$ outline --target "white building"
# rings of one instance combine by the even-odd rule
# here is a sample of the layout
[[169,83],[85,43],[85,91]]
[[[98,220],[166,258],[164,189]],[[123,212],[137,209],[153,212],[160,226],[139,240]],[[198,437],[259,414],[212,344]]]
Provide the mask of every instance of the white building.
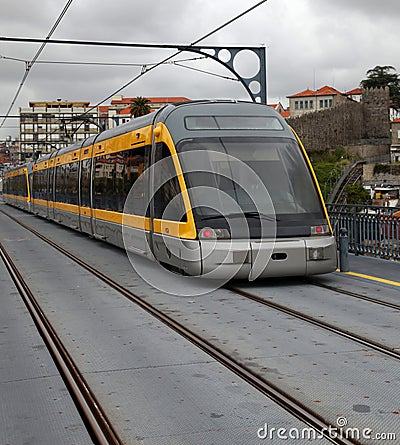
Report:
[[301,92],[288,96],[289,102],[290,117],[294,117],[302,115],[309,112],[323,110],[337,106],[350,98],[346,93],[343,93],[330,86],[324,86],[315,91],[310,89],[307,89]]
[[31,101],[28,108],[19,108],[20,120],[20,156],[22,160],[31,158],[33,153],[37,151],[44,153],[50,152],[54,149],[63,147],[88,137],[99,132],[99,113],[98,108],[91,109],[89,102],[73,102],[57,100],[52,102],[40,101]]

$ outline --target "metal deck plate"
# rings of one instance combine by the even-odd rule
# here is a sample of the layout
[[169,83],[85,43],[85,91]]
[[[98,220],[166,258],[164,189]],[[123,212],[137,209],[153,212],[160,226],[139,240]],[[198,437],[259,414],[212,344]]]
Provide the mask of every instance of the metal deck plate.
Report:
[[0,322],[0,444],[64,445],[86,445],[92,442],[65,386],[26,308],[14,286],[3,263],[0,260],[0,293],[1,299]]
[[[177,334],[169,329],[133,304],[125,301],[114,291],[105,289],[104,285],[73,264],[60,254],[32,237],[24,243],[8,245],[21,260],[20,265],[30,277],[30,284],[40,300],[46,307],[46,315],[54,322],[62,340],[70,349],[72,355],[121,435],[127,443],[162,444],[255,444],[261,443],[256,433],[267,422],[271,427],[294,428],[302,429],[305,425]],[[8,232],[20,230],[8,226]],[[307,440],[297,441],[306,444]],[[321,440],[324,445],[328,442]]]

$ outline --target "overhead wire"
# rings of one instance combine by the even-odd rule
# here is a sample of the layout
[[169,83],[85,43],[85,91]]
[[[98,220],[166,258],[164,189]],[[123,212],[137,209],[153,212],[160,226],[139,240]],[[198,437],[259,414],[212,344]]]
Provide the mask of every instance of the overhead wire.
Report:
[[[184,47],[173,54],[152,65],[144,64],[140,73],[94,105],[90,107],[84,112],[81,115],[82,117],[88,114],[93,110],[129,86],[149,72],[170,61],[175,57],[185,51]],[[184,46],[194,46],[236,21],[268,1],[269,0],[261,0],[252,6],[206,34],[197,39],[188,45],[181,45]],[[7,114],[8,115],[16,99],[15,98]],[[63,41],[54,42],[51,43],[68,43]],[[128,44],[125,46],[136,46],[133,44]],[[157,45],[148,45],[150,48]],[[45,39],[49,41],[50,35]],[[67,3],[71,4],[73,0],[71,0]],[[7,38],[1,38],[1,40],[7,40]],[[43,45],[44,45],[50,42],[44,42]],[[5,118],[0,126],[1,127],[5,120]],[[28,39],[18,39],[21,40],[30,40]],[[187,68],[187,67],[182,65],[182,67]],[[100,44],[102,43],[98,42],[96,43]],[[160,48],[160,45],[156,46]],[[35,60],[36,62],[37,56]]]
[[[31,61],[26,63],[25,72],[20,83],[8,109],[5,116],[0,125],[0,129],[2,128],[16,101],[31,70],[34,65],[48,42],[44,41],[36,53]],[[73,1],[74,0],[68,0],[66,4],[58,17],[52,27],[45,40],[49,40],[65,15]]]
[[[46,60],[41,60],[36,62],[36,64],[53,64],[76,65],[84,65],[107,66],[125,66],[129,67],[134,66],[138,67],[155,65],[157,62],[150,63],[146,62],[147,63],[112,62],[95,62],[73,61],[68,61]],[[1,55],[0,54],[0,59],[15,61],[19,62],[28,63],[28,61],[24,59],[17,58]],[[181,59],[176,62],[185,62],[198,60],[208,58],[205,56],[199,56],[201,57],[196,57]]]
[[[149,72],[160,66],[164,64],[183,52],[184,52],[184,49],[177,51],[173,54],[167,57],[145,70],[143,70],[136,76],[127,82],[119,88],[97,103],[87,110],[84,114],[88,113],[95,108],[96,108],[119,93]],[[269,0],[262,0],[254,5],[211,31],[197,39],[188,46],[193,46],[197,44],[219,31],[232,23],[268,1]]]
[[[71,65],[94,66],[105,66],[134,67],[146,67],[151,66],[157,63],[133,63],[123,62],[125,63],[117,62],[95,62],[73,61],[40,60],[35,63],[38,64],[54,64]],[[238,81],[238,79],[231,77],[222,75],[182,64],[182,62],[189,62],[199,60],[204,60],[208,58],[205,56],[201,56],[199,57],[195,57],[166,62],[166,64],[174,65],[180,67],[221,78],[234,81]],[[28,62],[27,60],[6,56],[0,55],[0,59],[8,60],[26,63]]]
[[177,61],[172,62],[173,65],[191,70],[205,74],[211,75],[217,77],[228,80],[237,81],[239,82],[239,79],[219,74],[204,70],[189,66],[183,64]]
[[[269,0],[262,0],[234,17],[196,40],[188,45],[168,45],[146,44],[124,43],[110,42],[88,41],[52,40],[46,43],[49,43],[79,45],[89,45],[123,47],[130,47],[163,48],[168,49],[177,48],[181,48],[173,54],[158,62],[150,66],[148,65],[143,65],[140,73],[87,110],[84,114],[88,113],[92,110],[111,98],[129,86],[147,73],[164,64],[183,52],[189,47],[194,46],[237,20],[255,9],[268,1]],[[0,41],[38,42],[41,39],[21,38],[14,38],[0,37]]]

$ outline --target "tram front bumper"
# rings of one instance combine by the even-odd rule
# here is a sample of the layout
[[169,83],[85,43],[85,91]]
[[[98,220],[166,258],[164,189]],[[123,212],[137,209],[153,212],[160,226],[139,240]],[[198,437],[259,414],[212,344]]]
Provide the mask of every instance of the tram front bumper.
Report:
[[228,278],[247,279],[252,281],[258,278],[288,276],[301,276],[331,272],[337,268],[337,253],[335,240],[333,236],[325,236],[302,239],[280,239],[268,241],[246,240],[229,240],[201,241],[202,273],[208,277],[221,279]]

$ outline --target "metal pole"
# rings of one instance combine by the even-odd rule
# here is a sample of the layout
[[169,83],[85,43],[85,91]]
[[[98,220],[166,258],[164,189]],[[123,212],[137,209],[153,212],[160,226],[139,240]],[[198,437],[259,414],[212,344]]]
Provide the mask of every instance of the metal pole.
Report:
[[348,256],[349,244],[349,239],[347,233],[347,229],[343,227],[339,231],[339,257],[340,271],[343,272],[347,272],[350,270],[349,267],[349,260]]

